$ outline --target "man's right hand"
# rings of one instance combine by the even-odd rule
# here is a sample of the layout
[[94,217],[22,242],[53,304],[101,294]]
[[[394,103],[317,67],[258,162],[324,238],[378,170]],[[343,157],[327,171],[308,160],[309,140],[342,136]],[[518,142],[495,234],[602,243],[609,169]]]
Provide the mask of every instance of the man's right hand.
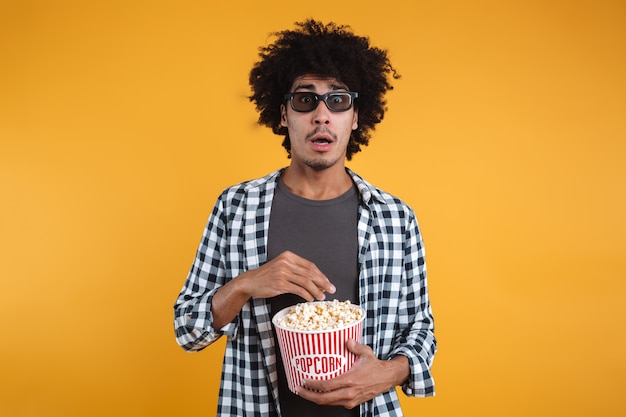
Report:
[[231,321],[239,312],[245,303],[251,298],[268,298],[283,294],[289,293],[297,295],[308,301],[325,300],[325,292],[333,294],[336,290],[328,278],[319,270],[315,264],[289,251],[286,251],[257,269],[247,271],[230,281],[216,292],[213,298],[212,305],[214,328],[219,329]]
[[325,300],[325,292],[334,293],[335,288],[326,276],[318,269],[316,265],[292,252],[286,251],[256,270],[248,271],[235,279],[240,281],[240,287],[249,297],[268,298],[287,293],[298,295],[308,301]]

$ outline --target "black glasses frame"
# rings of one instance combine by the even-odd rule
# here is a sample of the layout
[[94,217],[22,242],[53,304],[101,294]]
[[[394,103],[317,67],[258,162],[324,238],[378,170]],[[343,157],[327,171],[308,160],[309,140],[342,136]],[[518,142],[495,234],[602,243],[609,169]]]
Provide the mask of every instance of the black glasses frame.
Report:
[[[354,100],[359,97],[357,92],[341,91],[333,91],[325,94],[321,95],[311,92],[303,92],[289,93],[285,94],[284,99],[289,101],[292,109],[297,112],[309,112],[315,110],[321,101],[323,101],[328,109],[334,112],[342,112],[350,110],[354,104]],[[294,97],[299,94],[306,94],[314,99],[311,109],[307,110],[300,110],[295,107],[293,101]],[[350,102],[348,107],[344,109],[335,109],[329,104],[328,99],[338,95],[344,96],[347,95],[350,97]]]

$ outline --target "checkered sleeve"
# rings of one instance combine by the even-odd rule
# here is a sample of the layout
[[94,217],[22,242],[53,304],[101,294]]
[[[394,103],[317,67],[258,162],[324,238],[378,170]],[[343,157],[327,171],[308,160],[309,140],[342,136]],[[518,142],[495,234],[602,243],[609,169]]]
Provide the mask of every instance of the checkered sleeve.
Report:
[[183,287],[174,305],[174,324],[177,343],[187,351],[200,351],[215,341],[223,334],[234,335],[237,329],[238,317],[221,329],[214,329],[211,308],[212,297],[215,293],[225,282],[226,278],[224,254],[224,236],[226,232],[226,214],[224,208],[224,201],[228,201],[228,196],[226,190],[217,201],[208,220],[196,255]]
[[399,306],[399,328],[403,330],[396,337],[390,357],[402,354],[409,359],[410,367],[410,376],[407,382],[402,387],[404,393],[409,396],[422,397],[431,396],[435,394],[434,382],[430,370],[437,347],[434,335],[434,322],[428,292],[424,245],[415,216],[411,215],[405,232],[404,265],[405,285],[402,286],[401,298]]

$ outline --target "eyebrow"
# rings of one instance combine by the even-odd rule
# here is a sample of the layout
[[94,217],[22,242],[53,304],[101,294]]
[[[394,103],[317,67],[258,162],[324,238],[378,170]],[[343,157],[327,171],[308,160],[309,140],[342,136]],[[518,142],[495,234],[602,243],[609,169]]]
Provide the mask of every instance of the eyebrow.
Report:
[[[300,89],[315,90],[315,86],[312,84],[298,84],[294,86],[294,91],[296,91]],[[331,84],[330,87],[331,90],[344,90],[348,91],[348,87],[346,85],[342,84]]]

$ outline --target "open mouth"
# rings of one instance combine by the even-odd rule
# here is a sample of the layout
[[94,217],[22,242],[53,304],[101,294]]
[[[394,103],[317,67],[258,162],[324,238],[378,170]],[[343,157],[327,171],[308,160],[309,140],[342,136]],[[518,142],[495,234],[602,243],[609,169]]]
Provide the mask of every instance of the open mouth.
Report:
[[319,130],[315,132],[310,136],[311,143],[312,142],[316,144],[329,144],[334,142],[334,138],[332,134],[330,132],[326,131],[319,131]]
[[313,143],[318,144],[327,144],[331,143],[331,141],[325,138],[320,138],[313,140]]
[[313,147],[313,149],[319,152],[324,152],[329,151],[333,143],[333,140],[327,137],[316,137],[312,139],[311,143]]
[[318,128],[307,137],[314,149],[320,152],[324,152],[329,150],[336,140],[336,139],[332,133],[326,129]]

